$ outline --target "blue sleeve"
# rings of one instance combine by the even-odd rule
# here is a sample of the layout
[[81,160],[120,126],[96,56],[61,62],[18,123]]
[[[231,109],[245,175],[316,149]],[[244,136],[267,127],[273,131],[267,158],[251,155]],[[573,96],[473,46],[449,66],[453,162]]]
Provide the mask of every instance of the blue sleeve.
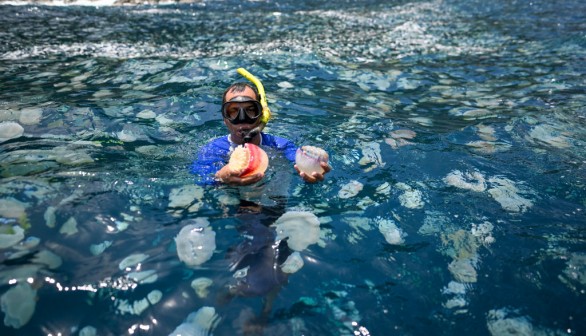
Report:
[[211,185],[217,183],[214,177],[214,175],[220,168],[226,164],[229,158],[230,148],[230,144],[226,136],[217,138],[202,147],[198,152],[197,157],[191,165],[190,172],[200,177],[196,184],[203,185]]
[[295,158],[297,147],[294,143],[287,139],[275,136],[269,134],[261,133],[262,137],[262,145],[272,147],[277,149],[283,152],[285,156],[289,161],[293,163],[295,162]]

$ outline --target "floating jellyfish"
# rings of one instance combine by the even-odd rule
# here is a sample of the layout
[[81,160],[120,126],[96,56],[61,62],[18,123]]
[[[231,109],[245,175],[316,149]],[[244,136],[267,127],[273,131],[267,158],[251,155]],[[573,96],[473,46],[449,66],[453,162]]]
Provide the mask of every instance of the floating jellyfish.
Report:
[[520,316],[512,317],[508,309],[500,309],[498,310],[490,310],[487,317],[487,326],[491,335],[533,335],[537,333],[530,321],[525,316]]
[[75,218],[72,216],[64,223],[60,229],[60,233],[65,235],[68,236],[78,233],[78,229],[77,226],[78,224]]
[[216,248],[215,233],[209,226],[207,219],[201,218],[188,221],[193,223],[183,227],[175,239],[176,246],[179,259],[187,265],[192,267],[200,265],[211,258]]
[[388,144],[394,149],[396,149],[399,147],[407,145],[414,144],[406,139],[413,139],[416,135],[417,134],[413,131],[405,129],[400,129],[398,130],[392,131],[390,134],[391,138],[386,138],[385,141]]
[[414,189],[408,185],[404,183],[396,183],[396,187],[404,191],[399,197],[400,204],[407,208],[414,209],[418,209],[424,206],[423,196],[421,191]]
[[205,277],[202,277],[195,279],[191,282],[191,286],[195,291],[198,297],[202,298],[206,298],[207,297],[209,293],[209,289],[208,288],[212,285],[213,281],[210,279]]
[[157,281],[158,277],[155,270],[146,270],[148,271],[136,272],[131,272],[127,274],[128,279],[132,279],[135,282],[141,284],[145,284],[154,283]]
[[328,163],[329,157],[326,151],[318,147],[312,146],[304,146],[296,150],[296,159],[295,159],[297,167],[299,170],[309,175],[314,172],[321,173],[325,172],[321,166],[321,162]]
[[291,274],[296,272],[303,267],[304,263],[302,258],[299,252],[295,252],[291,254],[281,266],[283,272]]
[[524,198],[519,195],[520,191],[516,186],[514,182],[505,178],[494,177],[488,180],[492,187],[488,191],[493,198],[507,211],[521,213],[532,207],[533,203],[529,200]]
[[202,202],[204,191],[202,187],[195,185],[187,185],[179,188],[175,188],[170,191],[169,198],[169,203],[168,207],[171,209],[176,209],[175,215],[180,215],[181,211],[186,208],[188,212],[194,212],[198,210],[202,206]]
[[19,219],[26,215],[26,209],[29,205],[13,198],[2,198],[0,201],[0,216],[3,217]]
[[385,165],[382,159],[380,145],[375,142],[365,142],[360,145],[362,152],[363,156],[358,163],[363,166],[367,166],[363,171],[368,172],[378,167],[384,167]]
[[486,182],[484,177],[481,173],[477,171],[471,172],[462,172],[458,170],[454,170],[446,176],[443,180],[446,184],[462,189],[473,190],[471,191],[482,192],[486,190]]
[[21,241],[24,237],[24,229],[17,225],[10,227],[6,225],[0,227],[1,230],[0,235],[0,248],[7,248],[15,245]]
[[132,267],[140,263],[141,263],[149,257],[149,255],[140,253],[138,254],[133,254],[128,256],[121,261],[119,265],[119,269],[122,270]]
[[207,306],[205,306],[196,311],[188,315],[184,322],[177,327],[169,336],[196,336],[211,335],[213,331],[221,319],[216,313],[215,308]]
[[95,327],[91,326],[86,326],[79,331],[79,336],[95,336],[99,334],[97,334],[97,330]]
[[583,286],[586,286],[586,254],[582,253],[571,253],[571,254],[566,262],[566,267],[563,271],[558,277],[562,282],[572,289],[577,293],[581,293]]
[[355,180],[353,180],[346,184],[342,186],[342,187],[338,193],[338,197],[344,199],[353,197],[357,195],[363,188],[363,184]]
[[404,243],[404,237],[406,234],[402,232],[392,220],[379,218],[378,221],[378,226],[379,230],[383,235],[388,243],[394,245],[399,245]]
[[0,308],[5,313],[4,324],[7,326],[12,327],[17,329],[20,328],[28,323],[34,313],[36,306],[36,291],[27,283],[22,282],[10,288],[6,293],[4,293],[0,299]]
[[456,281],[466,283],[473,283],[477,282],[477,272],[474,267],[475,261],[467,258],[468,259],[457,259],[452,261],[448,266],[448,268],[451,273]]
[[22,136],[24,132],[24,128],[19,124],[15,122],[11,122],[9,121],[7,122],[1,122],[0,125],[0,142],[2,142]]
[[530,132],[527,138],[536,142],[546,144],[553,147],[560,148],[569,148],[571,139],[569,136],[568,132],[560,131],[554,127],[550,125],[536,125]]
[[111,246],[113,242],[111,241],[105,241],[99,244],[94,244],[90,245],[90,252],[94,255],[96,256],[102,254],[107,248]]
[[20,115],[19,119],[20,123],[24,124],[25,125],[34,125],[38,124],[41,120],[42,119],[43,111],[41,108],[34,108],[30,107],[32,108],[25,108],[20,111]]
[[150,305],[154,305],[160,301],[163,295],[161,291],[157,290],[152,290],[145,298],[131,302],[127,300],[123,299],[116,300],[115,303],[117,309],[119,313],[123,315],[126,314],[137,315],[141,315]]
[[276,229],[277,235],[276,239],[279,240],[288,238],[287,243],[292,250],[299,251],[306,249],[309,245],[314,244],[319,240],[320,232],[319,227],[320,223],[318,217],[309,212],[297,211],[290,211],[280,216],[273,225]]

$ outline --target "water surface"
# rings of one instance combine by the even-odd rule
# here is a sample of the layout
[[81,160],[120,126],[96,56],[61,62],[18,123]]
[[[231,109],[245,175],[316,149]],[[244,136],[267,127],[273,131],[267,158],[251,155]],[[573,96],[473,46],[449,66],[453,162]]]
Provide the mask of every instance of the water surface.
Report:
[[[199,308],[213,306],[220,319],[212,334],[321,335],[428,335],[585,334],[586,328],[584,301],[586,288],[585,85],[586,7],[582,1],[370,1],[311,1],[271,3],[259,1],[217,1],[177,6],[100,7],[0,6],[0,123],[22,126],[22,135],[0,135],[0,226],[10,237],[22,231],[22,240],[1,249],[0,284],[4,313],[18,287],[31,309],[26,318],[4,319],[0,334],[83,334],[95,329],[98,335],[168,334]],[[266,130],[301,145],[312,144],[328,150],[333,168],[323,184],[305,185],[288,163],[273,152],[265,183],[251,192],[222,187],[197,187],[188,167],[201,145],[226,132],[219,113],[221,95],[226,86],[241,79],[235,69],[243,66],[263,80],[274,115]],[[305,263],[278,291],[265,321],[259,320],[263,296],[220,300],[235,270],[229,270],[228,253],[246,239],[241,229],[253,224],[269,224],[288,211],[306,211],[320,220],[321,240],[299,252]],[[185,225],[205,217],[216,234],[216,248],[211,260],[192,268],[179,260],[174,239]],[[238,198],[250,198],[263,204],[262,212],[252,219],[239,213]],[[199,297],[190,282],[203,276],[213,280],[207,296]],[[190,200],[178,206],[172,199],[181,190],[189,190]],[[344,187],[358,185],[354,193],[345,198]],[[136,256],[139,262],[120,264],[129,256]]]

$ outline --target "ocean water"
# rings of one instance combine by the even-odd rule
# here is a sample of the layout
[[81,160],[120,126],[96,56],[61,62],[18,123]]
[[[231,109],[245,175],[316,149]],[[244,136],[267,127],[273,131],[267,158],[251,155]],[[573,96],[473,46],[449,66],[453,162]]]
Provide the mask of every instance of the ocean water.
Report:
[[[560,1],[239,1],[226,0],[163,6],[88,6],[0,5],[0,284],[0,335],[167,335],[179,330],[196,335],[586,335],[586,2],[574,0]],[[244,67],[263,81],[274,116],[265,130],[303,145],[316,145],[328,151],[333,169],[322,184],[303,184],[288,162],[272,151],[269,169],[261,185],[246,188],[198,187],[188,168],[201,145],[226,133],[219,111],[222,91],[231,83],[242,80],[235,69]],[[200,264],[189,264],[178,251],[182,229],[192,233],[192,247],[204,242]],[[284,222],[302,232],[276,236]],[[287,274],[281,271],[287,257],[297,262]]]

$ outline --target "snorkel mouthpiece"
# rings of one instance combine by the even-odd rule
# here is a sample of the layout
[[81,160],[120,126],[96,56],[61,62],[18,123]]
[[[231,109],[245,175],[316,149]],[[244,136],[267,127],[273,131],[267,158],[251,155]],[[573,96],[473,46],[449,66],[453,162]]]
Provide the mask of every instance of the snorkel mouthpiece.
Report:
[[238,68],[237,71],[238,73],[253,83],[256,87],[258,91],[261,98],[260,101],[262,108],[261,122],[263,127],[267,124],[271,116],[271,113],[267,103],[265,91],[263,86],[259,79],[243,68]]
[[259,125],[257,127],[251,130],[244,132],[243,133],[243,139],[244,143],[251,143],[253,138],[258,134],[259,134],[261,130]]

